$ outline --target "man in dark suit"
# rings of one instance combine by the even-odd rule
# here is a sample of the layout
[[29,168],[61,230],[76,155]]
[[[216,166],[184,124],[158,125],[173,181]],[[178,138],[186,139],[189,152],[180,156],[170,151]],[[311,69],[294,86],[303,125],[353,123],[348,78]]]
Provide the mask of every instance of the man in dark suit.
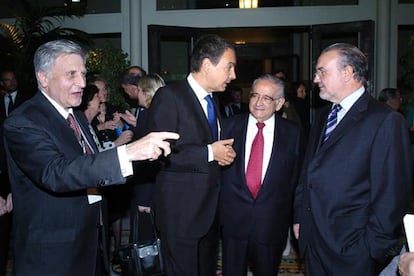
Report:
[[179,81],[160,88],[153,100],[149,110],[148,123],[150,130],[174,131],[180,133],[180,140],[173,144],[173,153],[164,163],[162,168],[157,176],[154,195],[156,223],[160,230],[167,275],[172,276],[183,276],[216,275],[218,232],[218,223],[216,217],[219,191],[220,187],[220,165],[229,165],[236,155],[231,146],[233,139],[218,140],[217,134],[221,124],[218,115],[217,108],[211,99],[211,93],[217,91],[224,91],[228,83],[235,78],[236,55],[233,46],[216,35],[208,35],[200,38],[194,47],[191,57],[191,72],[186,80]]
[[243,89],[241,87],[237,86],[231,86],[227,88],[226,93],[227,93],[230,100],[228,103],[223,106],[222,107],[221,113],[224,118],[231,117],[231,116],[243,113],[248,113],[249,109],[248,104],[244,103],[242,100]]
[[342,42],[330,46],[324,50],[317,61],[314,82],[319,86],[321,98],[332,103],[318,113],[312,126],[304,165],[297,190],[294,231],[299,240],[300,252],[305,255],[307,275],[377,275],[381,268],[395,255],[399,253],[399,241],[403,216],[406,212],[411,189],[412,166],[409,137],[404,119],[400,114],[375,101],[365,89],[368,66],[366,56],[356,47]]
[[[11,111],[16,108],[22,103],[29,98],[29,95],[18,89],[18,82],[13,70],[9,69],[6,69],[0,72],[0,85],[5,93],[0,95],[0,128],[3,128],[3,123]],[[4,275],[6,273],[6,269],[8,257],[11,226],[12,214],[10,209],[7,213],[0,217],[0,244],[3,244],[0,248],[0,275]],[[5,155],[3,141],[3,132],[1,129],[0,141],[0,184],[0,198],[5,200],[8,202],[8,206],[12,206],[12,200],[9,179],[7,172],[6,156]]]
[[[303,143],[301,142],[300,127],[296,124],[274,113],[283,107],[284,101],[284,82],[269,73],[260,77],[254,81],[251,89],[249,106],[250,114],[237,115],[224,121],[224,137],[235,137],[233,146],[237,154],[235,161],[229,166],[224,169],[222,176],[222,190],[220,200],[220,217],[223,230],[223,275],[240,276],[247,274],[247,268],[249,264],[255,276],[273,276],[277,275],[282,253],[285,247],[292,216],[293,196],[295,190]],[[264,123],[262,130],[264,142],[262,158],[258,159],[255,154],[255,142],[259,123]],[[254,181],[249,174],[253,167],[259,165],[259,186],[256,192],[250,188]]]
[[35,74],[38,82],[39,92],[13,112],[6,120],[4,124],[5,145],[14,205],[13,228],[14,238],[14,275],[99,275],[98,237],[101,221],[100,216],[101,202],[98,195],[90,193],[100,187],[125,183],[126,177],[132,173],[131,161],[148,159],[155,160],[162,152],[167,156],[170,151],[169,143],[163,139],[177,139],[179,135],[172,133],[153,133],[129,144],[98,153],[82,111],[73,112],[72,108],[81,104],[82,90],[85,85],[85,63],[87,54],[78,44],[64,40],[47,42],[38,48],[34,57]]

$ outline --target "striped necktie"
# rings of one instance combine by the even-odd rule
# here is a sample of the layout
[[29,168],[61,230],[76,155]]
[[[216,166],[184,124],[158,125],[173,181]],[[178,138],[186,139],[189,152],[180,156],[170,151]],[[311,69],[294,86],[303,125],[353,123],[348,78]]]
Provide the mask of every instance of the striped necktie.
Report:
[[328,117],[325,129],[324,137],[323,142],[325,142],[329,137],[332,132],[335,128],[337,124],[337,114],[341,109],[342,107],[338,104],[334,104],[331,109],[329,114]]

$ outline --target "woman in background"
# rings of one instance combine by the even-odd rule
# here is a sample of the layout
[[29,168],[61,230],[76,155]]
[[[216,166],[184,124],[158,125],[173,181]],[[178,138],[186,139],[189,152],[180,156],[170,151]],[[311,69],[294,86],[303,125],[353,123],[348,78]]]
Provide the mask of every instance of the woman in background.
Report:
[[[130,240],[132,240],[133,226],[133,222],[136,212],[139,211],[140,215],[139,231],[140,241],[150,240],[153,236],[153,230],[151,223],[150,216],[145,214],[150,214],[153,203],[153,186],[155,182],[155,177],[159,168],[158,163],[156,162],[145,161],[143,162],[135,162],[137,163],[134,169],[135,180],[132,186],[132,196],[130,213],[131,219],[131,231]],[[164,80],[157,74],[149,74],[142,77],[136,83],[137,89],[135,94],[128,94],[130,97],[139,101],[139,106],[144,108],[140,113],[136,125],[134,139],[137,139],[146,135],[149,131],[147,125],[147,111],[155,94],[159,88],[165,85]],[[133,120],[135,117],[125,114],[121,114],[121,118],[132,125],[134,124]]]

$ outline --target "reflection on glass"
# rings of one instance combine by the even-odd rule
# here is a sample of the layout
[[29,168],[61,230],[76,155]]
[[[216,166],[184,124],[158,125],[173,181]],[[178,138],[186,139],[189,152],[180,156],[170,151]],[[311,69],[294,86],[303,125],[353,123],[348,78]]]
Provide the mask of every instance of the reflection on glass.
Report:
[[[316,6],[347,5],[357,5],[359,0],[280,0],[276,1],[272,0],[203,0],[157,0],[157,10],[174,10],[197,9],[206,9],[229,8],[236,8],[275,7],[298,6]],[[413,2],[414,0],[401,0],[399,1]]]

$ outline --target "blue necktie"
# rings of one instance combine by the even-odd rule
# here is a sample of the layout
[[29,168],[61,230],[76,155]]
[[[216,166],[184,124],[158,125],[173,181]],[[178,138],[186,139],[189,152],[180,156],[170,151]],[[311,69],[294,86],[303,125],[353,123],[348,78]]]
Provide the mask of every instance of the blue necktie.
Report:
[[324,142],[328,139],[330,135],[335,128],[337,124],[337,113],[341,110],[341,106],[338,104],[334,104],[331,109],[329,114],[328,117],[325,130],[324,137]]
[[217,120],[215,110],[215,108],[212,97],[209,95],[208,95],[204,98],[207,102],[207,116],[210,127],[213,140],[215,141],[219,140],[218,139]]

